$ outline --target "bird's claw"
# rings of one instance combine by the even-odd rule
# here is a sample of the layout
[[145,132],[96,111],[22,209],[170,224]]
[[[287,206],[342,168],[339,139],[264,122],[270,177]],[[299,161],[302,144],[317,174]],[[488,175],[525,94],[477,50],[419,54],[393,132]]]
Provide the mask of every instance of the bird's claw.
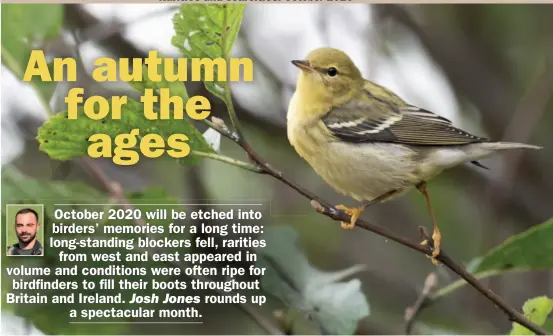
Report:
[[[434,265],[438,265],[438,260],[436,259],[439,255],[440,253],[441,235],[439,231],[434,231],[432,237],[433,242],[432,251],[432,255],[426,257],[429,257]],[[421,245],[425,246],[429,244],[428,240],[425,239],[421,244]]]
[[344,229],[352,230],[355,226],[355,224],[357,220],[360,216],[364,208],[361,207],[357,208],[349,208],[343,205],[338,205],[334,208],[341,210],[342,210],[351,216],[351,220],[350,223],[345,222],[341,222],[341,227]]
[[432,238],[434,242],[434,248],[432,254],[432,263],[437,266],[438,262],[436,258],[440,253],[441,238],[441,234],[440,231],[434,230],[432,237]]

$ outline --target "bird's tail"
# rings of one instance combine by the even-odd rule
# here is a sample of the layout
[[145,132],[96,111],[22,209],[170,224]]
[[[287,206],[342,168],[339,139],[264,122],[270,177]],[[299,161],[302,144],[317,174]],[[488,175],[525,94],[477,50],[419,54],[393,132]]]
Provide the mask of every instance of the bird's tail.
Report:
[[484,143],[481,143],[482,148],[486,150],[493,151],[498,151],[514,149],[542,149],[542,147],[533,145],[519,143],[509,142],[488,142]]
[[437,161],[441,162],[444,168],[450,168],[459,164],[470,162],[480,167],[487,168],[477,161],[479,160],[505,150],[518,149],[541,149],[542,147],[533,145],[510,142],[482,142],[480,143],[475,143],[451,149],[446,148],[439,150]]
[[490,169],[476,160],[483,158],[496,152],[501,151],[513,149],[540,149],[543,147],[532,145],[519,143],[509,142],[486,142],[478,144],[478,147],[473,147],[473,150],[471,150],[472,158],[474,159],[470,162],[477,166],[486,169]]
[[465,152],[470,155],[471,161],[475,161],[493,154],[499,152],[506,150],[519,149],[540,149],[543,147],[532,145],[519,143],[509,142],[485,142],[476,144],[468,146],[469,150]]

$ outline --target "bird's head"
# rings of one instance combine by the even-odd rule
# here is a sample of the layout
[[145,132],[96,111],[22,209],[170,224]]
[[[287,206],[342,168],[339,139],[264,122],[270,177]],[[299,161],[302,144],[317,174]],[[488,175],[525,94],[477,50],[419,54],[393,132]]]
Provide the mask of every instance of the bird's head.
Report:
[[335,106],[340,105],[349,99],[363,87],[364,81],[360,71],[347,54],[340,50],[332,48],[324,48],[314,49],[304,60],[293,60],[292,63],[302,71],[298,77],[297,88],[301,95],[308,96],[310,101],[315,101]]

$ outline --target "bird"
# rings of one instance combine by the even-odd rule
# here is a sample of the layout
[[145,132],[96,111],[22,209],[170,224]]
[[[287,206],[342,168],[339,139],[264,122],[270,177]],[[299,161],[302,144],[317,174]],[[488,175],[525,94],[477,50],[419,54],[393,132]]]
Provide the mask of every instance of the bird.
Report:
[[[510,142],[495,142],[483,137],[476,136],[453,125],[451,121],[429,110],[410,104],[386,87],[364,78],[359,69],[347,54],[341,50],[329,47],[321,47],[311,51],[305,59],[292,60],[291,63],[299,69],[295,90],[289,102],[286,118],[288,140],[297,153],[304,159],[325,182],[338,192],[361,203],[354,208],[341,204],[334,207],[350,215],[350,223],[340,222],[343,229],[353,229],[357,220],[366,208],[374,204],[386,202],[401,196],[416,188],[424,197],[433,227],[431,254],[432,263],[438,265],[437,257],[440,253],[441,235],[430,199],[427,182],[446,170],[462,164],[469,163],[485,168],[478,160],[504,150],[521,149],[540,149],[540,146]],[[426,238],[421,244],[429,244]]]

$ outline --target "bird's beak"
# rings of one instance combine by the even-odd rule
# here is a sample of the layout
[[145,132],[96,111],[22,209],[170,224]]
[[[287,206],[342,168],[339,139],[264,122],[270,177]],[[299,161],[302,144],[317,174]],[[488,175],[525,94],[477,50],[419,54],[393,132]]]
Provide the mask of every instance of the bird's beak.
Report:
[[293,60],[290,62],[302,70],[310,70],[312,69],[309,62],[306,60]]

